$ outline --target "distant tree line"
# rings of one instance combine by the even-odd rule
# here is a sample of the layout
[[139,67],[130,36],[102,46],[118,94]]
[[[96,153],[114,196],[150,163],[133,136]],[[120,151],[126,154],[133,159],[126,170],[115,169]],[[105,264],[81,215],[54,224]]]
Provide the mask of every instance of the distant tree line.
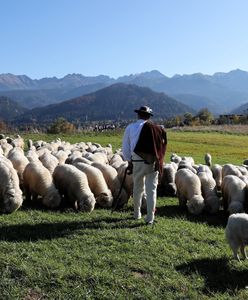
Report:
[[177,126],[197,126],[202,125],[206,126],[211,125],[222,125],[226,124],[231,125],[244,124],[242,125],[248,124],[248,114],[244,115],[232,114],[221,115],[217,117],[214,117],[212,113],[206,108],[199,110],[199,112],[195,115],[188,113],[188,112],[183,115],[178,115],[165,121],[164,123],[165,127],[169,128]]
[[168,128],[178,126],[186,126],[211,125],[215,120],[215,119],[212,113],[206,108],[200,110],[195,116],[191,113],[188,112],[183,115],[178,115],[170,119],[166,120],[164,125]]
[[[76,132],[85,131],[106,131],[113,130],[126,127],[132,120],[124,120],[117,122],[109,120],[105,122],[103,121],[99,121],[81,123],[77,121],[71,122],[62,117],[56,119],[50,124],[34,124],[24,125],[16,127],[0,119],[0,132],[2,133],[22,131],[37,132],[44,132],[54,134],[64,133],[67,134],[72,134]],[[197,126],[202,125],[206,126],[213,125],[219,125],[228,124],[232,125],[239,124],[248,124],[248,115],[241,115],[233,114],[221,115],[216,118],[207,108],[202,109],[195,115],[187,111],[184,115],[178,115],[173,117],[169,119],[164,120],[160,119],[159,123],[164,125],[167,128],[177,127],[184,126]]]

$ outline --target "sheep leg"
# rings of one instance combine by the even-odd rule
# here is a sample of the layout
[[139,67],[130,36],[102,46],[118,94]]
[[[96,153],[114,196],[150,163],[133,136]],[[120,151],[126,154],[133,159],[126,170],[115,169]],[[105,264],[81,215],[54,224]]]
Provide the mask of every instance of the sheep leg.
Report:
[[240,248],[241,253],[244,259],[248,259],[245,248],[245,244],[243,242]]
[[184,196],[183,196],[179,194],[178,193],[179,205],[181,207],[186,208],[186,205],[187,201]]
[[38,194],[36,193],[32,193],[32,199],[33,201],[37,201],[38,197]]
[[31,202],[31,194],[29,188],[25,186],[24,188],[25,194],[25,198],[26,202]]
[[226,198],[223,192],[223,194],[222,203],[224,212],[227,213],[228,207],[228,201],[227,196]]
[[235,247],[232,248],[233,252],[233,255],[234,259],[238,260],[240,263],[240,259],[238,253],[238,247],[233,248]]

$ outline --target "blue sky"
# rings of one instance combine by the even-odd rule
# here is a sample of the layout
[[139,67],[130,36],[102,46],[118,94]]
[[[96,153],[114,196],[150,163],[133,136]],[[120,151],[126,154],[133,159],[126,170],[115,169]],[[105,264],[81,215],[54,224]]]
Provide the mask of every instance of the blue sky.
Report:
[[170,77],[176,74],[190,74],[200,72],[206,74],[212,74],[216,72],[227,72],[237,68],[248,71],[248,20],[247,16],[248,8],[248,0],[0,0],[0,73],[12,73],[18,75],[25,74],[33,79],[53,76],[62,77],[69,73],[78,73],[89,76],[104,74],[115,78],[119,76],[133,74],[156,69]]

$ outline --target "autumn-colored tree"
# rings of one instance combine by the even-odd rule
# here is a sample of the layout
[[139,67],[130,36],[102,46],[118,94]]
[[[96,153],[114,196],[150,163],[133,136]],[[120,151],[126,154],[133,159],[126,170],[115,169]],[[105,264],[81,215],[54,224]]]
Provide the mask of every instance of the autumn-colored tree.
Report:
[[58,134],[59,133],[71,133],[75,132],[76,129],[74,125],[66,120],[66,119],[61,117],[61,118],[56,119],[51,125],[49,129],[48,128],[48,133]]

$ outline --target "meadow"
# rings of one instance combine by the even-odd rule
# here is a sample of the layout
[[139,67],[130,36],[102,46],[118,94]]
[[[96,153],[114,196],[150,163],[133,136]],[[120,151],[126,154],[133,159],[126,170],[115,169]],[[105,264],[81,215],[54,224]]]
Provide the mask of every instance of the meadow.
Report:
[[[203,214],[199,216],[193,216],[179,207],[177,198],[158,198],[155,226],[146,226],[143,219],[137,221],[132,219],[132,199],[124,211],[112,213],[108,210],[96,209],[90,214],[70,210],[52,211],[38,207],[23,206],[20,210],[10,215],[0,215],[0,299],[23,299],[27,300],[42,299],[221,299],[248,299],[248,261],[238,262],[232,259],[232,254],[225,240],[224,234],[227,218],[221,209],[216,215]],[[228,163],[241,164],[248,156],[248,136],[242,133],[174,131],[168,129],[168,145],[165,160],[169,161],[170,154],[174,152],[182,156],[192,156],[196,163],[204,163],[204,156],[206,152],[212,153],[213,163]],[[104,146],[110,142],[115,150],[120,147],[123,132],[94,133],[71,135],[60,135],[61,139],[74,143],[80,141],[90,141],[100,143]],[[25,140],[31,139],[36,140],[41,139],[50,141],[59,136],[45,135],[24,135]]]

